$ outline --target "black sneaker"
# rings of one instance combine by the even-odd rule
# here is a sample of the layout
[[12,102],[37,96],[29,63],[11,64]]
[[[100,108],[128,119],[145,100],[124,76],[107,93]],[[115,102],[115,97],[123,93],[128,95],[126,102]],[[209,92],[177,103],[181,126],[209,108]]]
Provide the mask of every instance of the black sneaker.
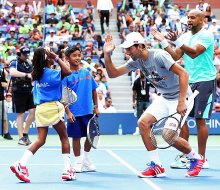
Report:
[[19,139],[18,144],[21,145],[27,146],[28,144],[27,145],[25,137],[23,137]]
[[29,136],[24,136],[24,140],[26,143],[26,145],[30,145],[32,143],[29,138]]
[[3,138],[9,140],[13,140],[13,139],[10,134],[9,132],[5,134],[4,134]]

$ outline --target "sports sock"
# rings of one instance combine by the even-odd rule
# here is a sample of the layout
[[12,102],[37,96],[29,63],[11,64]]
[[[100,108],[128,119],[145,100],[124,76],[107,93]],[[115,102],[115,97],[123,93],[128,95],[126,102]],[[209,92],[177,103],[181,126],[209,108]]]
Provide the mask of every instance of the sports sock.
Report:
[[33,154],[30,150],[26,150],[21,158],[19,162],[22,166],[26,166],[28,161],[29,161],[29,160],[33,155]]
[[188,159],[193,159],[193,158],[197,159],[201,159],[202,158],[201,155],[200,155],[196,152],[195,151],[193,148],[190,153],[186,155],[190,158]]
[[75,156],[75,161],[76,163],[80,163],[82,161],[81,156]]
[[89,152],[84,151],[83,159],[86,160],[84,159],[88,159]]
[[62,154],[64,163],[64,167],[65,169],[69,169],[71,165],[70,154],[68,153],[66,154]]
[[155,150],[149,151],[150,159],[152,161],[161,166],[161,163],[159,157],[158,151],[156,148]]

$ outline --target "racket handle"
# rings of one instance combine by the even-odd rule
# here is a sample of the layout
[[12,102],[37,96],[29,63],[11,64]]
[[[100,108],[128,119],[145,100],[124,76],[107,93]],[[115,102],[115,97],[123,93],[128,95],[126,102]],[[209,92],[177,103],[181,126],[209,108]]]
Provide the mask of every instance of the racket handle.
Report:
[[196,89],[193,93],[193,94],[190,95],[187,102],[187,106],[189,106],[195,98],[199,93],[198,89],[197,91]]

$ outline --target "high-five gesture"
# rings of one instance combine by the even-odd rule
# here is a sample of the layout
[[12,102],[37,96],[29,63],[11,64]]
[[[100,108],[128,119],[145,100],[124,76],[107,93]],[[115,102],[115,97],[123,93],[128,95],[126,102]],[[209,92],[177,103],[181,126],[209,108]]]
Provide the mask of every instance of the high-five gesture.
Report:
[[108,34],[105,39],[104,49],[104,53],[108,53],[112,52],[115,48],[115,44],[114,44],[112,35]]
[[161,33],[155,29],[153,28],[152,27],[150,31],[151,33],[154,37],[156,39],[160,42],[164,40],[165,38],[165,36]]

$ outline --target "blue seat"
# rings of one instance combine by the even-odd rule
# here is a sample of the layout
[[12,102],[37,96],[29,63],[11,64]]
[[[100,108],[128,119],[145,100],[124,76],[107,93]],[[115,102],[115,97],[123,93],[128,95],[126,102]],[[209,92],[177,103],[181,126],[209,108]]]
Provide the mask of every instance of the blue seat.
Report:
[[0,33],[5,34],[7,33],[7,26],[1,26],[0,29]]
[[56,35],[57,31],[57,28],[55,27],[47,27],[45,28],[46,34],[49,34],[50,32],[50,30],[54,30]]

